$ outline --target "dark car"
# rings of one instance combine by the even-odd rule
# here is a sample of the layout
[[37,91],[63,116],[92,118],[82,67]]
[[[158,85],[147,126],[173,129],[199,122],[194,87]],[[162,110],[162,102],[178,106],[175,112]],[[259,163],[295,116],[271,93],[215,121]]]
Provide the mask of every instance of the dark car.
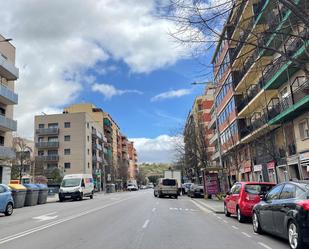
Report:
[[224,209],[225,215],[229,217],[232,214],[237,215],[238,222],[243,222],[247,218],[251,218],[252,214],[252,210],[255,204],[259,203],[261,199],[260,197],[266,194],[271,188],[275,186],[275,183],[265,182],[236,182],[228,193],[224,200]]
[[302,182],[288,182],[279,184],[275,187],[265,196],[261,202],[256,205],[253,210],[253,230],[257,233],[267,232],[283,238],[288,239],[291,248],[296,249],[305,248],[304,245],[309,243],[309,181],[304,181]]
[[199,185],[196,184],[192,185],[188,191],[188,196],[192,198],[196,198],[198,197],[203,198],[204,196],[204,189],[203,185]]

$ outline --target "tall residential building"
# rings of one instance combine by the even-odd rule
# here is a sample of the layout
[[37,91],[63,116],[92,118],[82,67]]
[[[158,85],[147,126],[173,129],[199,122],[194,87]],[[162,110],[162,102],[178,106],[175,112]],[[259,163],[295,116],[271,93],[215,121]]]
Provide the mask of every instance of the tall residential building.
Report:
[[0,183],[8,184],[10,182],[11,172],[11,160],[15,158],[15,154],[12,148],[12,132],[17,130],[17,122],[13,118],[13,108],[18,102],[18,95],[14,91],[14,81],[18,79],[19,75],[19,70],[15,66],[15,47],[10,43],[1,35],[0,36],[0,102],[0,158],[1,162],[0,169]]
[[[251,1],[239,1],[235,5],[223,30],[221,38],[213,58],[214,70],[214,76],[217,87],[215,109],[221,145],[222,161],[232,180],[259,180],[276,182],[291,179],[309,179],[309,130],[308,126],[309,114],[309,82],[302,65],[309,66],[309,58],[305,52],[308,47],[308,31],[298,18],[288,9],[276,1]],[[299,8],[309,10],[308,2],[304,0],[298,0],[294,2]]]
[[83,112],[70,113],[65,112],[61,114],[41,115],[35,116],[35,175],[45,175],[51,181],[55,180],[53,178],[57,172],[61,175],[76,173],[86,173],[93,174],[97,189],[101,188],[103,183],[102,176],[104,171],[103,166],[104,155],[103,154],[103,146],[104,138],[102,126],[87,113]]
[[129,142],[128,145],[129,164],[128,175],[129,173],[129,180],[133,180],[137,178],[137,173],[138,175],[139,170],[137,162],[138,162],[137,154],[136,150],[134,146],[134,142]]

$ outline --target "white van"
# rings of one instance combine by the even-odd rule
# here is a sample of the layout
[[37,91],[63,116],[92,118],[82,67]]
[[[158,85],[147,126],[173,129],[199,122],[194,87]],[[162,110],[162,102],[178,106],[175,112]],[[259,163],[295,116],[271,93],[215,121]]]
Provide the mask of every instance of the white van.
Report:
[[93,199],[94,191],[94,187],[93,178],[91,174],[72,174],[68,175],[65,175],[62,181],[59,191],[59,198],[60,202],[64,201],[66,199],[71,199],[82,200],[84,196],[85,197],[90,197],[90,199]]

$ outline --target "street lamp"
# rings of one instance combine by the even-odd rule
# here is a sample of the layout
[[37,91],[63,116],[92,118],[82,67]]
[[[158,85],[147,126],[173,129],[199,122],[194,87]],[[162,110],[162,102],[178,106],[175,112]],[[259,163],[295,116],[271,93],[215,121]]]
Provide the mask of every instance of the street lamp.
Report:
[[0,42],[9,42],[13,40],[12,38],[6,38],[8,39],[0,40]]

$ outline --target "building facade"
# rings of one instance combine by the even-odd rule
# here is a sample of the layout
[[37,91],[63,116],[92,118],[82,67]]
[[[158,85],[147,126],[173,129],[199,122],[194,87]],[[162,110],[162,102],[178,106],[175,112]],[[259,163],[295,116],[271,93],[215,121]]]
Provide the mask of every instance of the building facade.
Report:
[[18,79],[19,75],[19,71],[15,64],[15,53],[16,49],[10,42],[6,41],[4,37],[0,34],[0,82],[1,80],[0,89],[0,161],[1,159],[0,168],[0,183],[8,184],[10,182],[11,172],[11,161],[15,158],[15,154],[12,148],[12,141],[13,139],[12,132],[17,130],[17,122],[13,118],[13,111],[14,105],[18,104],[18,95],[14,92],[15,85],[14,81]]

